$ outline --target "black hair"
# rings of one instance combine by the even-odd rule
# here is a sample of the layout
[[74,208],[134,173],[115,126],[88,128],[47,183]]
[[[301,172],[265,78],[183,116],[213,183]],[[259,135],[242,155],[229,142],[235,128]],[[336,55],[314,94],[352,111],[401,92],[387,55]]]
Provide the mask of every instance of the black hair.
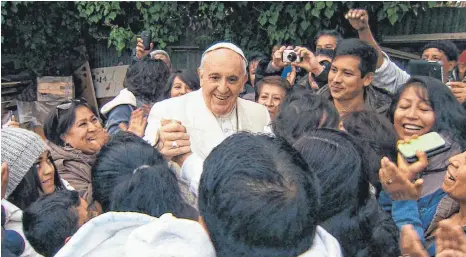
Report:
[[435,114],[435,122],[431,130],[440,133],[445,133],[452,136],[454,141],[458,142],[464,149],[466,146],[466,110],[457,100],[449,88],[439,80],[431,77],[423,76],[412,76],[397,92],[390,108],[390,117],[393,122],[394,114],[401,96],[405,90],[412,87],[416,87],[421,89],[422,93],[421,97],[428,100]]
[[53,256],[64,246],[66,238],[71,237],[79,228],[79,215],[77,209],[81,204],[79,196],[76,191],[63,190],[55,193],[42,196],[28,208],[24,210],[22,220],[23,230],[26,238],[36,252],[46,257]]
[[163,97],[163,94],[167,80],[170,74],[170,71],[166,64],[161,60],[148,59],[136,62],[129,66],[123,84],[123,86],[129,90],[138,99],[146,103],[155,103]]
[[319,129],[303,135],[294,145],[307,162],[311,170],[315,170],[321,186],[321,199],[322,207],[320,211],[321,225],[339,241],[343,251],[343,256],[398,256],[398,235],[396,226],[391,218],[381,208],[369,192],[369,183],[365,172],[367,160],[363,159],[363,151],[354,138],[347,133],[331,129]]
[[319,217],[318,212],[320,206],[317,179],[300,155],[287,143],[283,140],[265,135],[254,135],[246,132],[242,132],[228,137],[209,154],[204,163],[199,189],[199,210],[214,246],[218,257],[231,256],[297,256],[308,250],[312,245]]
[[315,44],[316,44],[318,39],[322,36],[331,36],[336,38],[337,47],[339,44],[343,39],[342,35],[336,30],[334,29],[331,30],[321,30],[316,34],[315,39]]
[[339,114],[333,105],[326,99],[320,95],[316,95],[311,92],[302,90],[304,91],[294,91],[286,96],[284,100],[281,104],[279,113],[276,118],[272,123],[272,129],[275,135],[282,137],[287,141],[292,144],[306,132],[322,127],[337,128],[339,123]]
[[116,186],[122,182],[131,180],[134,170],[144,165],[153,166],[158,164],[167,166],[168,164],[162,155],[155,149],[141,138],[131,133],[125,132],[119,132],[110,138],[107,144],[103,146],[97,157],[96,162],[92,168],[91,177],[93,195],[93,199],[102,205],[103,212],[109,211],[110,207],[110,198]]
[[129,180],[122,181],[114,190],[110,201],[110,210],[122,212],[135,212],[147,214],[155,217],[159,217],[165,213],[170,213],[179,218],[185,218],[197,221],[199,216],[197,210],[186,203],[182,196],[176,175],[168,167],[166,163],[153,166],[142,166],[136,169]]
[[362,146],[363,153],[368,161],[367,169],[369,181],[372,185],[376,187],[378,193],[381,189],[378,172],[380,168],[380,160],[385,156],[392,160],[395,160],[397,152],[396,148],[397,136],[392,123],[384,116],[370,110],[364,110],[344,114],[341,118],[345,131],[354,137]]
[[281,88],[285,91],[285,96],[289,94],[291,91],[292,86],[291,85],[288,81],[280,76],[269,76],[265,77],[261,80],[255,85],[255,92],[256,90],[255,97],[255,101],[257,102],[258,100],[264,84],[273,85],[277,86]]
[[431,48],[435,48],[443,52],[446,56],[449,62],[450,61],[457,61],[459,56],[459,51],[457,47],[452,41],[446,40],[439,40],[435,41],[432,41],[423,46],[422,52],[423,52],[427,49]]
[[255,61],[259,61],[263,59],[267,59],[268,57],[262,53],[254,52],[256,53],[253,53],[249,56],[248,63],[249,64]]
[[[32,165],[21,181],[12,193],[8,196],[7,200],[22,210],[26,209],[28,207],[38,199],[43,191],[39,177],[38,172],[36,165]],[[48,157],[49,161],[51,162],[54,169],[54,178],[55,192],[63,190],[67,190],[66,189],[60,177],[52,158]]]
[[369,73],[375,72],[378,56],[376,49],[367,43],[359,39],[351,38],[353,39],[346,39],[339,43],[335,51],[335,56],[333,60],[339,56],[353,56],[359,58],[360,61],[358,67],[361,73],[361,79]]
[[200,81],[198,76],[197,73],[190,70],[177,70],[171,74],[165,86],[164,93],[164,99],[168,99],[171,97],[170,94],[174,81],[177,77],[188,86],[191,90],[195,91],[199,89],[200,89]]
[[[70,106],[66,109],[61,109],[57,107],[50,113],[45,122],[44,127],[44,132],[46,139],[58,146],[64,147],[65,143],[62,138],[72,127],[76,120],[76,110],[80,107],[87,107],[97,118],[97,112],[91,107],[83,100],[74,100],[70,102]],[[59,106],[65,103],[61,103]]]

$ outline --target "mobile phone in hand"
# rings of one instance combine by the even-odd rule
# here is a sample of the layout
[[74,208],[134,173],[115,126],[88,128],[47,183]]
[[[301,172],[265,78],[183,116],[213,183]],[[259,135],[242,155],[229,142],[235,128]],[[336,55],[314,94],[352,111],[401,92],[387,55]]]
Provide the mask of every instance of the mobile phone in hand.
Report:
[[447,150],[446,143],[444,139],[436,132],[430,132],[408,142],[403,144],[398,144],[398,150],[403,156],[408,163],[412,163],[417,161],[416,152],[418,150],[425,152],[428,158],[434,156]]
[[151,36],[151,32],[149,31],[144,31],[141,33],[141,37],[143,41],[144,49],[145,50],[150,50]]

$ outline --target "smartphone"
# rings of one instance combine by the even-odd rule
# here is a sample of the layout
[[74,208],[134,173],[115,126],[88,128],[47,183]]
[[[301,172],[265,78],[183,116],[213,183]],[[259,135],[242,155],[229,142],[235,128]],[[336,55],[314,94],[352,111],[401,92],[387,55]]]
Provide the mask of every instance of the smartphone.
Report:
[[443,75],[444,71],[443,70],[443,66],[439,63],[435,61],[419,60],[410,60],[408,64],[407,72],[412,76],[419,75],[432,77],[437,79],[443,82],[444,83],[446,83],[443,78],[444,77]]
[[149,31],[144,31],[141,33],[141,37],[143,41],[144,49],[145,50],[150,50],[151,36],[151,32]]
[[407,143],[401,144],[398,145],[398,150],[403,156],[407,160],[408,164],[417,161],[416,153],[417,149],[426,153],[428,158],[448,150],[445,140],[436,132],[430,132],[419,137]]

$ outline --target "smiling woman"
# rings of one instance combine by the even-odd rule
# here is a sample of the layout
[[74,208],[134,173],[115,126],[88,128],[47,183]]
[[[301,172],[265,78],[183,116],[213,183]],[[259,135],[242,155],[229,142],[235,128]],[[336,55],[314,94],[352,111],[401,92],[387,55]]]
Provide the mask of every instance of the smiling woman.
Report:
[[[455,98],[450,89],[438,80],[429,77],[417,76],[410,79],[398,92],[391,108],[391,114],[395,130],[400,139],[407,140],[414,136],[420,136],[430,132],[437,132],[446,140],[445,151],[427,159],[418,153],[419,162],[407,168],[411,175],[406,178],[409,182],[417,177],[422,178],[422,186],[418,186],[417,195],[413,196],[408,194],[409,189],[414,187],[414,183],[405,183],[401,190],[401,195],[394,186],[399,185],[398,177],[391,175],[384,177],[388,170],[397,171],[403,171],[403,160],[398,158],[398,166],[388,160],[382,160],[382,167],[379,173],[384,190],[380,195],[379,202],[385,210],[391,212],[393,219],[399,228],[407,224],[412,224],[423,243],[427,241],[429,247],[433,242],[433,233],[440,218],[445,218],[445,213],[441,210],[457,210],[457,204],[447,196],[454,181],[450,179],[450,174],[454,177],[460,173],[451,174],[452,168],[460,166],[454,159],[466,148],[466,112]],[[435,249],[429,248],[431,255],[435,253]],[[415,166],[420,167],[414,171],[410,170]]]
[[45,136],[49,140],[48,144],[51,150],[51,155],[57,167],[58,173],[76,189],[82,198],[90,204],[92,203],[91,174],[91,168],[94,163],[96,158],[96,154],[107,141],[109,137],[96,115],[95,111],[90,108],[84,100],[73,100],[57,106],[56,111],[51,113],[44,127]]

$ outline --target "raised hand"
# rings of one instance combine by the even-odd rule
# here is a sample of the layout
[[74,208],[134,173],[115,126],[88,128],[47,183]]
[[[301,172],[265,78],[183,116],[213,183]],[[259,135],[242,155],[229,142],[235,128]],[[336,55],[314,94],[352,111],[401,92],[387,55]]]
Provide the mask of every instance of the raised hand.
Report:
[[413,173],[422,171],[426,167],[428,163],[427,158],[422,157],[415,163],[410,165],[403,160],[398,167],[385,156],[381,161],[381,167],[379,171],[379,177],[383,187],[385,191],[389,193],[393,200],[417,200],[420,198],[422,191],[423,179],[418,179],[413,182],[411,181],[410,177],[413,177]]
[[455,224],[450,220],[445,220],[440,222],[436,234],[436,247],[437,257],[466,257],[466,237],[463,230],[461,226]]
[[272,63],[273,68],[277,70],[280,70],[284,68],[287,64],[283,62],[283,52],[288,48],[284,46],[283,46],[278,49],[280,50],[275,51],[272,56],[273,56]]
[[369,17],[367,11],[362,9],[350,9],[346,15],[345,16],[345,17],[350,23],[353,28],[359,31],[369,28],[369,24],[368,23]]
[[291,64],[294,66],[300,67],[304,69],[309,72],[311,72],[317,75],[323,70],[323,68],[319,63],[313,52],[308,49],[304,47],[299,47],[299,46],[294,49],[294,50],[302,59],[302,61],[293,63]]
[[450,87],[453,93],[459,102],[462,104],[466,101],[466,82],[449,82],[445,84]]
[[153,43],[150,43],[150,49],[148,50],[144,50],[144,46],[143,41],[141,38],[137,38],[136,53],[136,57],[139,59],[141,59],[148,55],[153,49],[154,46]]
[[400,246],[401,252],[403,256],[418,257],[429,257],[429,255],[425,250],[417,234],[412,225],[404,225],[402,228],[400,240]]
[[129,122],[129,126],[124,123],[120,123],[119,127],[120,127],[121,130],[130,132],[140,137],[143,137],[147,123],[147,119],[144,115],[144,110],[141,108],[138,109],[132,112],[130,121]]

